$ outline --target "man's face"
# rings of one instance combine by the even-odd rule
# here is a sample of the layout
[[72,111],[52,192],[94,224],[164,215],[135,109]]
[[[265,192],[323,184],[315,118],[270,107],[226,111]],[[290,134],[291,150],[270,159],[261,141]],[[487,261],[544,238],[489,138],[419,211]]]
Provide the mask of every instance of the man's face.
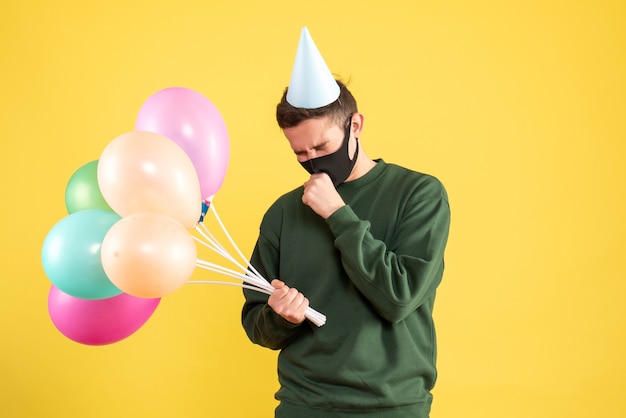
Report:
[[[283,129],[302,167],[310,174],[326,173],[336,187],[349,179],[355,166],[358,155],[358,141],[351,141],[352,135],[352,115],[347,120],[343,130],[329,121],[329,117],[307,120],[292,128]],[[350,150],[352,142],[354,149]]]
[[[345,134],[344,127],[340,127],[333,123],[328,116],[320,118],[310,119],[303,121],[294,127],[286,128],[283,131],[289,142],[299,162],[307,161],[310,159],[321,157],[335,152],[342,146]],[[355,150],[356,144],[353,140],[349,145],[349,155],[353,155]]]

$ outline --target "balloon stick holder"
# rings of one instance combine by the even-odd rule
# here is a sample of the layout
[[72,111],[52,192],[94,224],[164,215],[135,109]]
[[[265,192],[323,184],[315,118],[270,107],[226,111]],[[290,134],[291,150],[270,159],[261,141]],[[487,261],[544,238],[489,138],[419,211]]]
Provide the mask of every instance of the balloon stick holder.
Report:
[[[225,227],[219,216],[213,203],[205,200],[202,207],[202,214],[198,223],[194,229],[201,238],[192,235],[193,239],[200,244],[214,252],[230,262],[236,269],[231,269],[215,263],[204,260],[198,259],[196,266],[203,269],[223,275],[227,277],[241,281],[241,282],[216,281],[212,280],[191,280],[186,283],[193,284],[215,284],[236,286],[270,295],[274,291],[274,287],[250,264],[238,247]],[[204,222],[205,218],[209,212],[213,214],[214,219],[227,239],[239,259],[230,254],[227,250],[210,231]],[[326,316],[310,307],[308,307],[305,313],[306,318],[319,327],[325,324],[326,320]]]

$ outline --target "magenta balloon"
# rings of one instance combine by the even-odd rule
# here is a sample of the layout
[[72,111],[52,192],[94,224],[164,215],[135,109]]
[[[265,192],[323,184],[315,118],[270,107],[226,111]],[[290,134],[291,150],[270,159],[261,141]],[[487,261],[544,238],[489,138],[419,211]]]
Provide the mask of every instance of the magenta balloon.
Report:
[[107,299],[93,300],[80,299],[67,294],[52,285],[48,297],[48,308],[51,319],[57,329],[68,338],[76,342],[88,345],[103,345],[115,343],[135,333],[151,316],[160,302],[160,298],[152,299],[139,298],[124,293]]
[[224,180],[228,164],[230,149],[229,139],[226,125],[218,109],[203,95],[193,90],[180,87],[174,87],[161,90],[149,97],[141,107],[135,125],[135,130],[156,132],[171,139],[183,149],[192,161],[197,173],[201,189],[202,199],[211,198],[220,188]]

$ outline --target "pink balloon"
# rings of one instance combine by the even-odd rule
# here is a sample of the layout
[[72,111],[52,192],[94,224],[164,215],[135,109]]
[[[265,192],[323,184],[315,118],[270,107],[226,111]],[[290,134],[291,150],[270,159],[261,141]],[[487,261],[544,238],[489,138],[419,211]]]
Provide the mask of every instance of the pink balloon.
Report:
[[107,299],[93,300],[80,299],[67,294],[52,285],[48,297],[48,309],[52,322],[59,331],[68,338],[76,342],[87,345],[103,345],[115,343],[135,333],[151,316],[159,304],[160,299],[145,299],[132,296],[123,293]]
[[202,199],[209,199],[218,191],[224,180],[228,164],[230,149],[229,139],[226,125],[218,109],[203,95],[193,90],[179,87],[174,87],[161,90],[149,97],[140,109],[136,122],[135,130],[156,132],[172,140],[182,148],[193,162],[200,183]]

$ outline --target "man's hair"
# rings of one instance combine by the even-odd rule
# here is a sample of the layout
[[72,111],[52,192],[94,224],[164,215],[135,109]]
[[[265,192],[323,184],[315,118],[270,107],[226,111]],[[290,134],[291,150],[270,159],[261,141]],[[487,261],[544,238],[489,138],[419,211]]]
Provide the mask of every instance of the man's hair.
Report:
[[286,99],[288,88],[286,88],[278,105],[276,111],[276,116],[278,124],[281,129],[295,127],[304,120],[328,116],[337,126],[343,127],[351,114],[358,112],[356,100],[343,82],[336,80],[340,88],[340,94],[337,100],[323,107],[312,109],[297,108],[288,103]]

